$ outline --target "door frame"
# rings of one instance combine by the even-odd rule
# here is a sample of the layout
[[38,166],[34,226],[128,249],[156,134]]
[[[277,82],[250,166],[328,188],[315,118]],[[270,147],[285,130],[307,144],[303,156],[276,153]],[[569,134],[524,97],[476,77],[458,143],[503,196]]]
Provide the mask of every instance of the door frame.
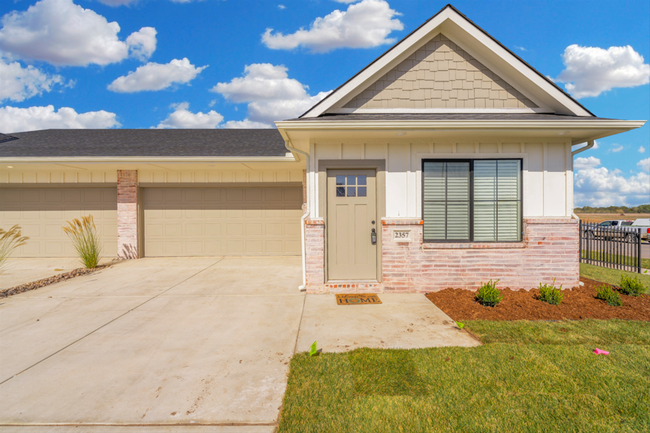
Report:
[[318,185],[319,217],[325,221],[324,245],[324,278],[326,283],[329,282],[328,245],[327,196],[327,171],[339,169],[374,169],[376,174],[376,208],[378,239],[377,243],[376,282],[382,282],[382,235],[383,229],[382,220],[386,215],[386,159],[368,159],[366,160],[318,160]]

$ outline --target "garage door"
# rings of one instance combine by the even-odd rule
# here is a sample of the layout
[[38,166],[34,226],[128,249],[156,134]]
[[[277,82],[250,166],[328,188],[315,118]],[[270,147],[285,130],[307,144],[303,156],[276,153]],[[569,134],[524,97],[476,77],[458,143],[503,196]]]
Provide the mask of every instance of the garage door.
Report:
[[102,255],[114,258],[117,254],[117,205],[116,188],[2,188],[0,190],[0,227],[6,230],[15,224],[21,225],[23,234],[30,238],[26,245],[16,250],[12,257],[76,257],[76,253],[70,241],[61,228],[70,220],[92,214],[104,247]]
[[159,256],[209,256],[232,255],[301,255],[300,230],[302,187],[249,187],[242,188],[144,188],[144,219],[145,255],[150,257]]

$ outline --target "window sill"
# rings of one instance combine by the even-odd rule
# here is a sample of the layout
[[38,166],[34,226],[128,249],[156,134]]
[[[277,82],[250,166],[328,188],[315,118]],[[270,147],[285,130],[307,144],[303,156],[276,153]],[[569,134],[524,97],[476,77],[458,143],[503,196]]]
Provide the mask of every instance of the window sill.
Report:
[[526,242],[512,242],[488,243],[472,242],[470,243],[422,243],[422,247],[424,250],[431,249],[511,249],[526,248]]

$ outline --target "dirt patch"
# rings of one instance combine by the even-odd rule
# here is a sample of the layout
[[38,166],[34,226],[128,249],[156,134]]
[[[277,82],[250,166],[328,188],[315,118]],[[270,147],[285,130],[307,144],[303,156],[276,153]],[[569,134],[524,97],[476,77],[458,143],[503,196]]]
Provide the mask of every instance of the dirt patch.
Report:
[[596,299],[596,288],[606,284],[581,277],[584,286],[562,291],[564,296],[561,304],[556,306],[548,304],[538,300],[539,290],[535,289],[528,291],[523,290],[514,291],[507,288],[502,290],[503,299],[496,307],[485,307],[474,300],[476,292],[462,289],[446,289],[428,294],[425,296],[454,320],[524,320],[601,319],[609,319],[616,318],[621,319],[650,321],[650,296],[646,295],[634,297],[621,294],[623,305],[619,307],[608,306],[604,301]]
[[110,266],[110,264],[104,264],[92,269],[79,268],[69,272],[60,274],[32,282],[9,288],[0,291],[0,298],[3,298],[41,288],[53,284],[80,276],[89,274]]

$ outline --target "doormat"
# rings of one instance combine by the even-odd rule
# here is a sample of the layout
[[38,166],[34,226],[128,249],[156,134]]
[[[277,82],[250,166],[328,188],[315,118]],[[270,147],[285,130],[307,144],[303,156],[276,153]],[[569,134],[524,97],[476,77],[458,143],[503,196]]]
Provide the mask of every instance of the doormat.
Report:
[[379,298],[376,294],[336,294],[336,300],[338,305],[355,305],[378,304],[383,304]]

